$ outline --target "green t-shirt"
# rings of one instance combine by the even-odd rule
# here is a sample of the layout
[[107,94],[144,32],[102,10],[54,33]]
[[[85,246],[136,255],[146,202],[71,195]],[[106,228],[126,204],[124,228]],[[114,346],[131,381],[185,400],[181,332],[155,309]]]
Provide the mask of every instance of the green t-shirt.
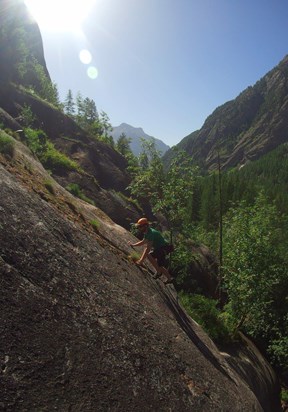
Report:
[[146,234],[144,235],[144,239],[145,239],[152,243],[152,246],[154,250],[155,250],[165,245],[167,245],[167,243],[160,232],[152,228],[148,228],[148,230]]

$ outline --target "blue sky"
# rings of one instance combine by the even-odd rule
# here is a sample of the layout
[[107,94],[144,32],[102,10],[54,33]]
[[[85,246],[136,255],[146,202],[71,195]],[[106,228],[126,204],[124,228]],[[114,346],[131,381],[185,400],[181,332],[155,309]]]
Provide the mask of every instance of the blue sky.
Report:
[[[53,25],[53,14],[46,12],[46,24],[38,20],[43,40],[46,63],[52,80],[56,83],[62,101],[70,88],[75,96],[77,92],[94,100],[99,112],[104,109],[114,127],[124,122],[136,127],[142,127],[146,133],[162,140],[171,147],[191,132],[200,128],[206,119],[217,107],[234,98],[246,88],[252,85],[280,62],[288,52],[288,0],[95,0],[82,25],[82,32],[70,30],[57,31]],[[88,64],[81,63],[78,55],[82,49],[88,50],[93,60]],[[93,80],[86,74],[89,66],[97,68],[97,77]],[[58,13],[63,22],[70,18],[68,14],[59,9]],[[58,0],[53,11],[55,16],[58,5],[63,0]],[[51,0],[46,0],[46,7],[51,7]],[[78,0],[77,4],[83,4],[83,0]],[[43,9],[45,12],[45,0],[43,0]]]

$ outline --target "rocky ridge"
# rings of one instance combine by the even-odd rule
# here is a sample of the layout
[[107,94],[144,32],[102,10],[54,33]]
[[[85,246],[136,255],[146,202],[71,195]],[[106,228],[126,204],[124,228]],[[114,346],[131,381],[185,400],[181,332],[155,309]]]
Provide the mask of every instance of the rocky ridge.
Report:
[[114,127],[111,134],[115,141],[116,142],[121,135],[121,134],[125,134],[126,137],[131,139],[130,147],[134,155],[139,156],[143,149],[141,143],[142,138],[148,141],[153,141],[155,144],[155,148],[163,155],[170,147],[160,140],[148,135],[144,132],[142,128],[137,128],[125,123],[123,123],[118,126]]
[[[244,164],[252,160],[258,159],[265,154],[288,140],[288,55],[280,63],[254,85],[247,88],[236,98],[218,107],[206,120],[201,129],[192,133],[184,138],[177,146],[187,151],[204,170],[212,170],[217,168],[219,154],[222,167],[226,169]],[[164,156],[165,162],[170,163],[173,153],[169,150]]]

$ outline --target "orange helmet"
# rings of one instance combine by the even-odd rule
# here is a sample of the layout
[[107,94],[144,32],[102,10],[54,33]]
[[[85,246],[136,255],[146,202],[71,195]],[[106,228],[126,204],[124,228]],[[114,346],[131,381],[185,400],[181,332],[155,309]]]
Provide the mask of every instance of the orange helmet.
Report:
[[141,218],[137,221],[136,226],[140,226],[149,225],[149,222],[147,218],[143,217],[144,218]]

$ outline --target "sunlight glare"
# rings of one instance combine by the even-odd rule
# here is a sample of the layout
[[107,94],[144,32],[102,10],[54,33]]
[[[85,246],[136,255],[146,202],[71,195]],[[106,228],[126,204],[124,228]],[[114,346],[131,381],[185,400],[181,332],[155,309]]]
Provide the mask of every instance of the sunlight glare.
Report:
[[79,58],[82,63],[85,64],[90,64],[92,60],[92,56],[90,52],[88,50],[84,49],[82,49],[79,54]]
[[98,0],[24,0],[26,5],[41,28],[52,31],[58,31],[65,32],[63,31],[77,32],[81,31],[81,26],[93,5]]

